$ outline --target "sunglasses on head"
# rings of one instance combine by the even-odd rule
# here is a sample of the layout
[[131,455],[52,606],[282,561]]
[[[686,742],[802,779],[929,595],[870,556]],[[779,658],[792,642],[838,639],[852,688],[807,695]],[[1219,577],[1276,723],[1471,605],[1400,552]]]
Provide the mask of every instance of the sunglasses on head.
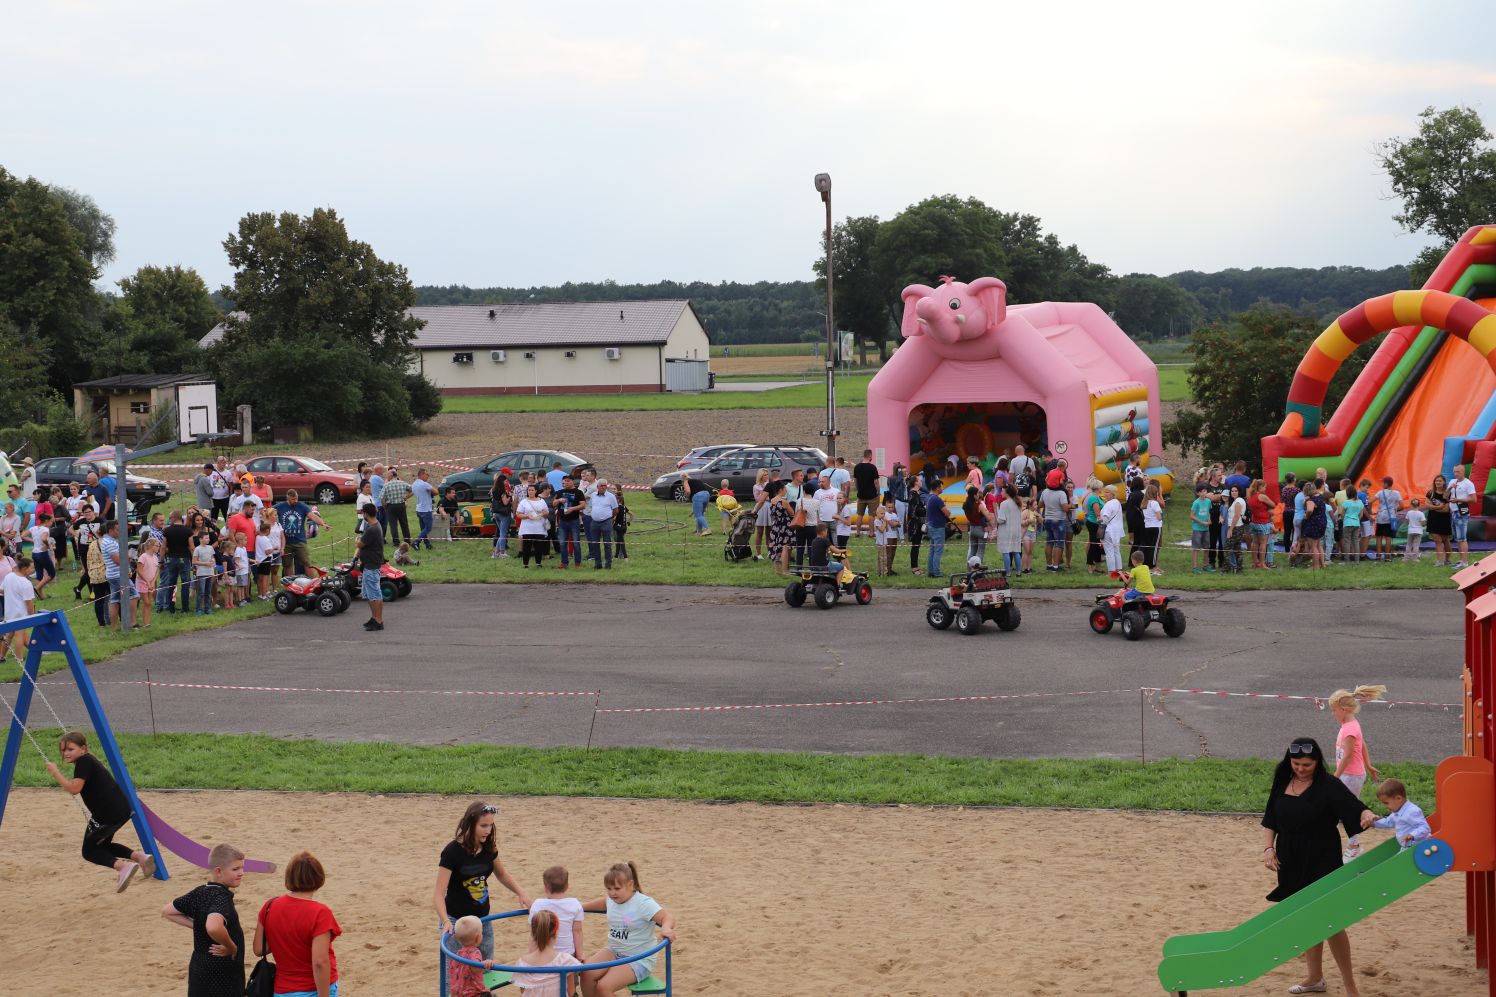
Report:
[[494,805],[484,805],[479,812],[483,814],[498,814],[498,807]]
[[1313,754],[1315,745],[1306,743],[1294,743],[1289,746],[1288,750],[1289,756],[1309,756]]

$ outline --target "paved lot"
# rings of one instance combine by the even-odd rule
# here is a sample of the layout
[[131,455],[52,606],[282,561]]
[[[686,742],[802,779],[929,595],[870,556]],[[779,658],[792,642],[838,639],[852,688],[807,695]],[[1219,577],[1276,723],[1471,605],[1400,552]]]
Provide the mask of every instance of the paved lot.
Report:
[[[1149,755],[1238,757],[1278,753],[1293,735],[1312,734],[1331,744],[1336,727],[1330,713],[1306,702],[1171,695],[1141,706],[1139,685],[1319,695],[1360,682],[1386,683],[1395,699],[1456,703],[1460,694],[1460,602],[1454,593],[1233,593],[1190,595],[1186,636],[1171,641],[1152,627],[1142,642],[1092,635],[1085,625],[1086,595],[1080,592],[1023,595],[1021,630],[1004,635],[989,624],[978,637],[933,631],[923,622],[923,598],[916,592],[879,592],[872,606],[790,610],[773,591],[641,586],[425,586],[387,610],[388,630],[365,636],[361,606],[329,621],[306,613],[247,622],[216,632],[181,636],[132,652],[93,669],[113,721],[123,731],[150,731],[145,669],[154,682],[412,692],[277,692],[155,687],[155,721],[162,731],[267,732],[278,735],[432,743],[483,741],[543,745],[597,744],[841,752],[927,752],[963,755],[1138,757],[1141,719]],[[1363,716],[1374,759],[1434,761],[1458,749],[1459,710],[1371,706]],[[1037,694],[1042,698],[714,711],[598,713],[611,709]],[[600,691],[602,696],[474,696],[493,691]],[[82,715],[72,693],[46,687],[65,718]]]

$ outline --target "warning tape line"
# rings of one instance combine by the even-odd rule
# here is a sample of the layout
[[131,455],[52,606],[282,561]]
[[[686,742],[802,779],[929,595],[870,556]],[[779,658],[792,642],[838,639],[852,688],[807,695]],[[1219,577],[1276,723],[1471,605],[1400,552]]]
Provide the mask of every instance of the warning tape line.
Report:
[[862,706],[980,702],[1041,699],[1065,697],[1133,694],[1134,689],[1090,691],[975,695],[966,696],[852,700],[813,702],[629,708],[602,708],[597,713],[725,712],[736,711]]
[[[106,680],[95,684],[122,685],[201,690],[310,694],[372,694],[505,697],[595,697],[600,694],[598,690],[582,691],[547,691],[445,690],[297,687],[281,687],[195,683],[182,683],[138,680]],[[45,684],[70,685],[71,683],[58,682]]]
[[[1142,687],[1139,691],[1150,694],[1185,694],[1237,698],[1250,698],[1280,700],[1291,700],[1312,702],[1323,710],[1327,704],[1328,697],[1275,693],[1237,692],[1196,689]],[[1463,704],[1438,703],[1425,701],[1361,700],[1362,705],[1400,706],[1419,706],[1449,709],[1454,708],[1463,708]]]

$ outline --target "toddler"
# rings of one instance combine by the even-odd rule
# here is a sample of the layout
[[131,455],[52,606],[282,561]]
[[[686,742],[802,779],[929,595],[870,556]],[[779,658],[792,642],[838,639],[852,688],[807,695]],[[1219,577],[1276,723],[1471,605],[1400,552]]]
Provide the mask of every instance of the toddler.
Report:
[[715,503],[719,509],[721,520],[721,527],[724,533],[729,530],[732,522],[732,513],[739,508],[739,504],[731,489],[729,479],[722,479],[715,499]]
[[242,608],[249,605],[250,569],[250,559],[247,547],[248,538],[244,532],[236,532],[233,538],[233,561],[232,568],[233,574],[231,602]]
[[[655,926],[659,926],[662,938],[674,940],[674,917],[652,898],[641,892],[636,865],[632,861],[612,865],[604,875],[605,897],[584,904],[584,910],[606,912],[609,932],[609,946],[592,954],[588,961],[593,963],[632,958],[656,945]],[[612,997],[630,986],[651,976],[658,957],[658,953],[606,970],[584,971],[582,982],[583,997]]]
[[485,970],[493,964],[491,960],[485,960],[479,946],[482,938],[482,921],[477,917],[469,915],[459,918],[455,923],[453,933],[459,946],[456,955],[483,964],[476,967],[456,960],[447,960],[448,993],[453,997],[488,997],[489,989],[484,982]]
[[[558,919],[550,910],[543,910],[538,913],[532,911],[530,918],[531,947],[522,958],[515,960],[515,966],[544,967],[562,967],[580,965],[576,957],[557,948],[556,943]],[[561,997],[560,973],[514,973],[513,984],[530,997]],[[568,978],[567,993],[574,993],[578,974],[570,974]]]
[[215,549],[214,580],[216,599],[223,609],[232,609],[236,604],[233,582],[234,574],[234,554],[235,542],[233,538],[226,536],[221,539]]
[[1431,836],[1431,829],[1422,810],[1407,799],[1405,784],[1396,779],[1387,779],[1377,789],[1377,798],[1389,811],[1388,817],[1373,819],[1370,811],[1362,811],[1362,828],[1393,829],[1398,840],[1404,849],[1413,843]]
[[532,921],[541,911],[548,911],[556,917],[555,947],[559,952],[574,955],[579,961],[583,950],[583,910],[581,902],[565,895],[569,885],[569,874],[566,868],[558,865],[546,869],[542,875],[544,895],[531,903],[529,916]]
[[1410,504],[1410,509],[1406,515],[1407,529],[1407,536],[1405,550],[1405,559],[1415,561],[1421,560],[1421,547],[1427,519],[1426,514],[1422,508],[1422,498],[1412,498]]
[[0,536],[9,546],[16,547],[20,538],[21,524],[21,519],[13,502],[6,502],[4,506],[4,514],[0,518]]

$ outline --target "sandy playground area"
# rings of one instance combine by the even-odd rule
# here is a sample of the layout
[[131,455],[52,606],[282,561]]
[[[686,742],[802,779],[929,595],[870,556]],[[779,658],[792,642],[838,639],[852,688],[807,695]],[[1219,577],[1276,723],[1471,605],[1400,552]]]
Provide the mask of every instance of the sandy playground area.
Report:
[[[511,871],[537,891],[542,868],[559,861],[571,869],[573,893],[592,898],[606,864],[629,856],[638,862],[645,889],[677,915],[676,984],[681,995],[984,995],[1159,994],[1155,966],[1163,940],[1173,932],[1227,928],[1262,908],[1271,875],[1257,863],[1258,830],[1252,818],[1070,812],[759,805],[518,798],[501,800],[500,851]],[[146,794],[154,808],[183,831],[210,843],[223,835],[256,856],[281,862],[302,846],[319,854],[331,876],[323,894],[345,929],[336,946],[346,997],[406,997],[435,991],[434,918],[430,903],[436,858],[467,800],[433,797],[194,792]],[[181,993],[190,946],[189,933],[158,918],[160,906],[199,882],[199,872],[177,860],[171,883],[138,882],[118,897],[107,874],[76,857],[81,815],[59,791],[17,790],[12,794],[0,842],[0,991],[18,996],[107,992],[124,997]],[[1463,880],[1450,875],[1352,929],[1364,995],[1476,995],[1485,985],[1463,933]],[[239,893],[244,922],[280,887],[279,877],[250,876]],[[1234,994],[1279,994],[1298,977],[1282,970]],[[524,948],[518,931],[500,929],[496,956],[519,956]],[[603,935],[589,917],[589,946]]]

